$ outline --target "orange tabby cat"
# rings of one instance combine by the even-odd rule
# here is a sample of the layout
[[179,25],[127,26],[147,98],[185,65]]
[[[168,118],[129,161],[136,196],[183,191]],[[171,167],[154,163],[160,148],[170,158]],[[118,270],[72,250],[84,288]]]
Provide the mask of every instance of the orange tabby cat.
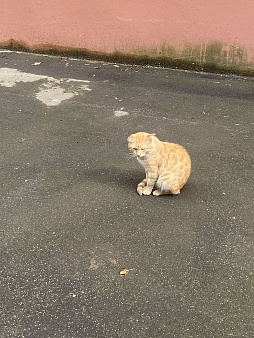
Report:
[[143,132],[138,132],[138,133],[130,135],[127,140],[129,149],[136,155],[138,161],[144,166],[146,174],[146,178],[138,184],[137,191],[139,195],[150,195],[155,185],[157,189],[153,191],[153,195],[158,196],[168,194],[179,194],[182,188],[189,178],[191,171],[191,160],[189,155],[183,147],[177,144],[165,142],[161,142],[154,134],[150,134]]

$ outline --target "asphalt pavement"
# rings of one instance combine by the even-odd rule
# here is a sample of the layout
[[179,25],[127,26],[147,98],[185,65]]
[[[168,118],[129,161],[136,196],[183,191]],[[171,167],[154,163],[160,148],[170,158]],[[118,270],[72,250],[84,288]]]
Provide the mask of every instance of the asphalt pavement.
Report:
[[[254,337],[254,242],[253,219],[253,167],[254,79],[250,78],[106,63],[0,51],[0,157],[1,203],[0,207],[1,247],[1,319],[0,336],[4,338],[25,337],[78,337],[171,338]],[[130,134],[139,131],[154,133],[162,140],[182,144],[188,151],[192,160],[192,173],[180,196],[138,196],[135,186],[145,177],[143,168],[128,154],[127,139]],[[130,271],[125,275],[119,274],[124,268]]]

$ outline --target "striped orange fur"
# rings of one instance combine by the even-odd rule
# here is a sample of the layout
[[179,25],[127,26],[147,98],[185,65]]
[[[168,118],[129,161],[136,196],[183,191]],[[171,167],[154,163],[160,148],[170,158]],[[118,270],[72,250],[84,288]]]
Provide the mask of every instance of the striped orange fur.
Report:
[[[174,143],[162,142],[153,134],[149,134],[144,132],[140,132],[131,135],[127,138],[129,150],[133,152],[140,164],[144,166],[146,175],[146,178],[139,183],[137,187],[137,191],[139,195],[150,195],[153,191],[153,195],[158,196],[168,194],[179,194],[182,188],[189,178],[191,171],[191,160],[187,151],[180,145]],[[156,186],[156,190],[152,189]]]

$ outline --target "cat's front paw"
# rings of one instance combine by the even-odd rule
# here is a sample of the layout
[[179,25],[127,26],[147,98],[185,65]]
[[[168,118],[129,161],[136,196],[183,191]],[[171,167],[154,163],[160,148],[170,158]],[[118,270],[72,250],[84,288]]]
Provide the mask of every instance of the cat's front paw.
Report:
[[152,189],[146,186],[147,187],[144,187],[142,192],[144,196],[145,195],[150,195],[152,191]]
[[142,195],[143,191],[143,187],[139,185],[137,187],[137,193],[140,195]]

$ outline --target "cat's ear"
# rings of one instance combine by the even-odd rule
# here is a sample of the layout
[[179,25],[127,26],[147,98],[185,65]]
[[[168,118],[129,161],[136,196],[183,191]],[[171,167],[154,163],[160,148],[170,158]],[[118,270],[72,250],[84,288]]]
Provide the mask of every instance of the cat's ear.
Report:
[[128,142],[132,142],[134,139],[134,135],[133,134],[131,135],[127,138]]
[[152,141],[153,137],[154,136],[157,134],[148,134],[148,141]]

